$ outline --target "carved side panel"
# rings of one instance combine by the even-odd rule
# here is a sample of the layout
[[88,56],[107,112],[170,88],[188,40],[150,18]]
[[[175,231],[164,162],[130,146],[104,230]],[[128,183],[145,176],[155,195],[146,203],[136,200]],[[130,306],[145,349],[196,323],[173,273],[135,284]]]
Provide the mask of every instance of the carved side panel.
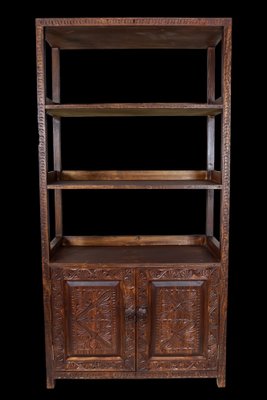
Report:
[[140,270],[138,274],[138,308],[147,312],[139,315],[137,338],[138,342],[137,363],[139,371],[151,370],[150,371],[216,370],[218,337],[219,277],[219,271],[216,267],[200,268],[195,267],[177,268],[154,268]]
[[70,371],[129,371],[134,370],[135,338],[134,317],[135,303],[134,271],[130,270],[107,269],[55,268],[52,272],[53,340],[55,356],[55,370]]

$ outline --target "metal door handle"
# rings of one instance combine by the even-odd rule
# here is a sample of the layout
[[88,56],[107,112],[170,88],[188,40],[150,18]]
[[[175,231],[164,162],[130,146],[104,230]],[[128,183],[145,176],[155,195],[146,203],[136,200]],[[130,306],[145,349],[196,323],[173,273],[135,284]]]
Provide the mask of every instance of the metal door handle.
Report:
[[131,308],[126,308],[125,311],[125,319],[128,320],[135,320],[136,315],[135,314],[135,310]]
[[140,307],[137,311],[137,316],[140,318],[145,318],[147,316],[148,312],[148,308],[146,307]]

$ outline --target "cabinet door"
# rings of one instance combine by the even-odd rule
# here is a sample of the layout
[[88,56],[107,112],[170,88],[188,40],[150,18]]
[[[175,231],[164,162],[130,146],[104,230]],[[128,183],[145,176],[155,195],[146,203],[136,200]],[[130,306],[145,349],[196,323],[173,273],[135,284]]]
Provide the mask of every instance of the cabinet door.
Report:
[[134,370],[135,364],[135,300],[134,271],[128,269],[52,268],[52,277],[53,342],[56,370],[81,371],[130,371]]
[[219,270],[215,268],[187,268],[170,269],[158,268],[143,269],[138,271],[137,331],[138,348],[137,365],[137,370],[164,371],[174,371],[184,370],[188,373],[193,370],[216,370],[218,323],[218,296]]

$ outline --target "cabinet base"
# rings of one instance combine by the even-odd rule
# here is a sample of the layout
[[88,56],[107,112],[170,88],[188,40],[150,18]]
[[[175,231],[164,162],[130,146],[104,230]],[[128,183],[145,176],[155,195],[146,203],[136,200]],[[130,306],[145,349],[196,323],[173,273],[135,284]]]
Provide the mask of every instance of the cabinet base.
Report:
[[55,380],[58,379],[159,379],[200,378],[217,378],[217,383],[218,387],[224,387],[225,383],[225,380],[218,378],[216,371],[194,371],[164,372],[118,372],[114,371],[106,372],[87,372],[74,372],[57,372],[54,377],[54,379],[47,379],[47,388],[51,389],[55,387]]

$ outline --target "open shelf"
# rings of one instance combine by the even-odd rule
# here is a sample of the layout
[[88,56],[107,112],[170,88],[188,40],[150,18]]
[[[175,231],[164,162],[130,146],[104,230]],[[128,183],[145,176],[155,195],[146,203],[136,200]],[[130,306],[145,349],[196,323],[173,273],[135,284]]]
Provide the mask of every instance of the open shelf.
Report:
[[[41,235],[47,374],[47,388],[54,388],[56,379],[85,379],[194,378],[217,378],[217,387],[225,387],[225,373],[230,185],[231,49],[231,18],[154,18],[55,18],[37,19],[36,23]],[[104,192],[96,189],[159,189],[155,192],[148,190],[112,190]],[[160,189],[186,189],[172,192]]]
[[106,104],[47,104],[45,108],[48,114],[54,117],[115,117],[138,116],[214,116],[220,114],[223,108],[222,104],[190,103],[110,103]]
[[135,236],[89,237],[69,236],[54,240],[51,245],[52,249],[51,263],[61,263],[66,264],[78,263],[99,264],[103,263],[126,264],[139,264],[144,263],[148,264],[169,263],[218,263],[220,258],[219,253],[219,243],[215,238],[203,236],[195,236]]
[[222,189],[221,174],[219,171],[62,171],[60,174],[53,171],[48,173],[48,189]]
[[204,181],[199,180],[169,181],[160,180],[160,181],[97,181],[56,181],[53,183],[48,184],[48,189],[149,189],[166,189],[221,189],[222,185],[218,184],[208,180]]
[[123,18],[119,20],[108,18],[101,18],[99,19],[86,19],[76,24],[72,21],[65,19],[64,26],[58,26],[54,23],[49,26],[49,19],[44,20],[46,25],[45,36],[46,41],[53,47],[64,49],[139,49],[157,48],[194,49],[204,49],[212,46],[216,46],[222,37],[222,26],[228,23],[228,19],[217,19],[215,23],[210,19],[203,20],[204,24],[202,26],[198,25],[194,19],[175,19],[169,18],[159,19],[137,18]]

